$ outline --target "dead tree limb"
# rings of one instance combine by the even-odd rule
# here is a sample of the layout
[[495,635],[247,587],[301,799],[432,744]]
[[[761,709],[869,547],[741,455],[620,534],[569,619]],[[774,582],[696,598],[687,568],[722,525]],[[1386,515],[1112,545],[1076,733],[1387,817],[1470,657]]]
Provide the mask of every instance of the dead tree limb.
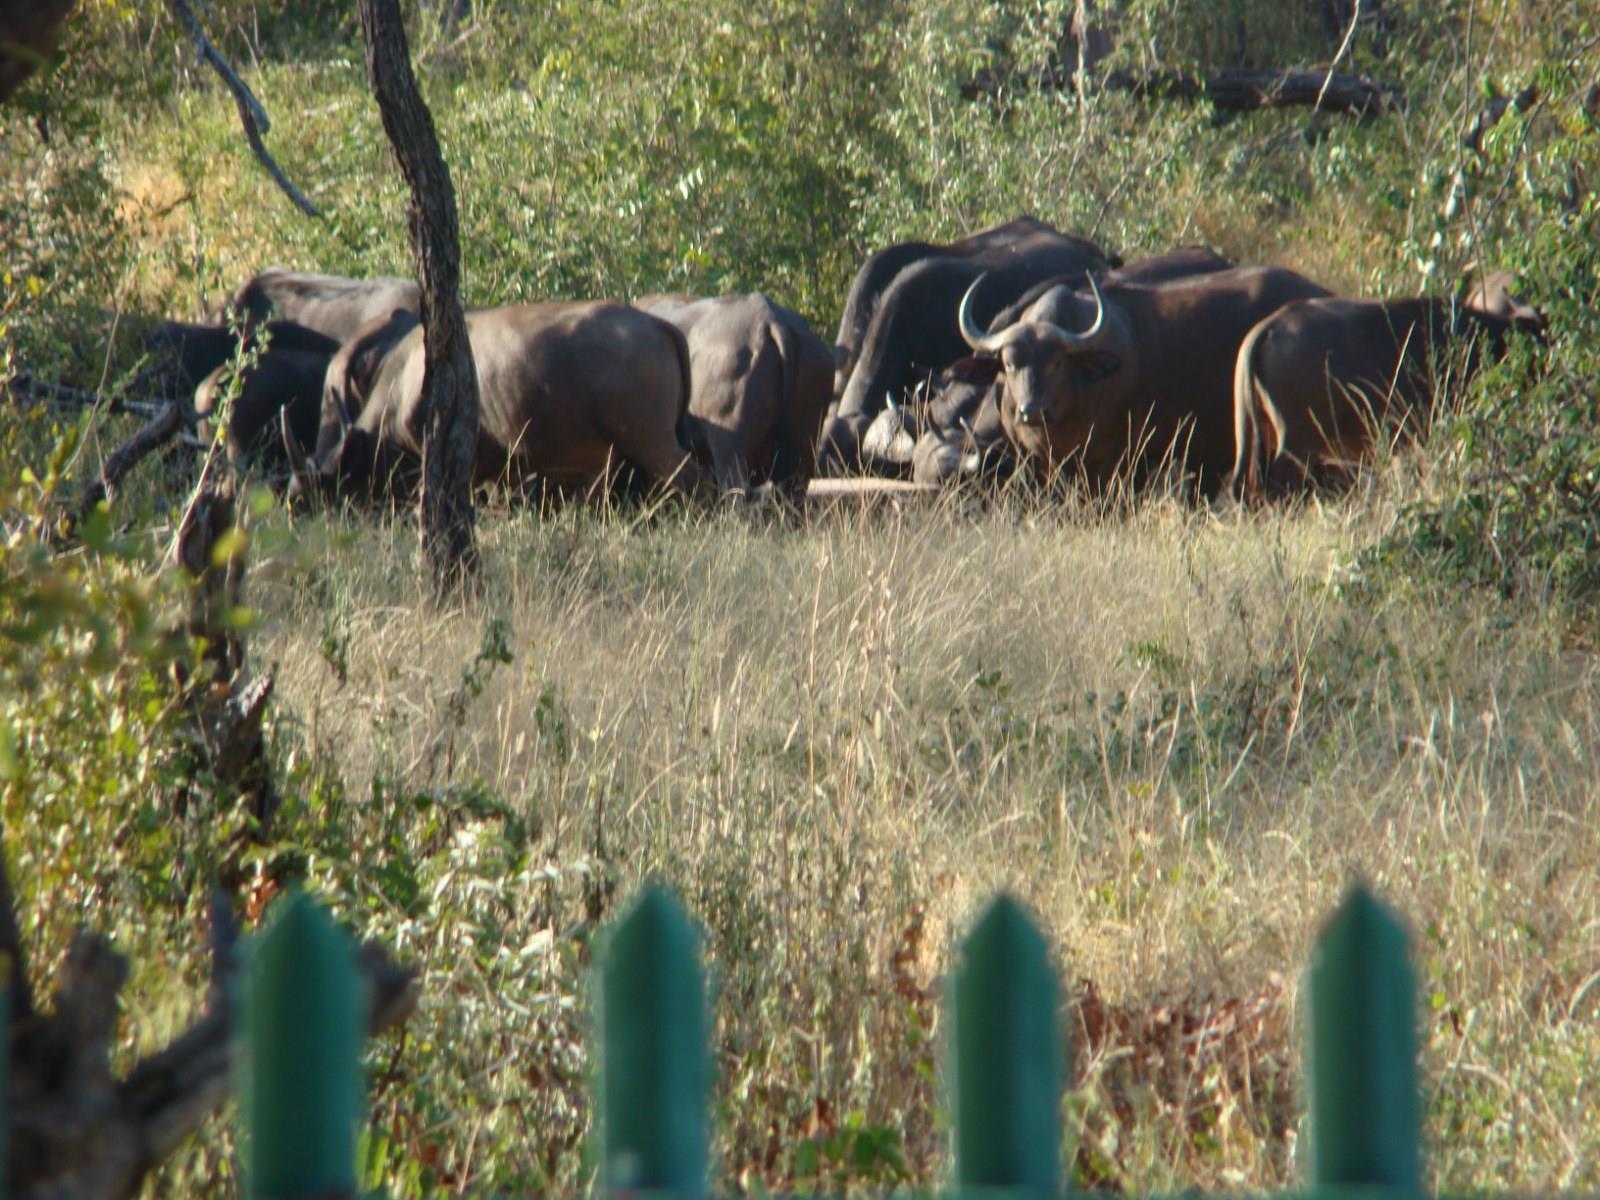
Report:
[[106,398],[89,391],[35,378],[26,374],[18,374],[8,381],[0,389],[5,396],[14,400],[38,402],[62,409],[80,409],[102,406],[107,414],[132,414],[148,418],[161,415],[167,405],[167,401],[128,399],[117,397]]
[[1396,91],[1362,77],[1317,70],[1274,70],[1230,69],[1202,77],[1169,70],[1113,71],[1104,79],[1105,88],[1125,91],[1137,97],[1178,100],[1193,103],[1204,99],[1220,111],[1241,112],[1301,105],[1359,116],[1377,115],[1404,108],[1404,98]]
[[186,0],[168,0],[169,6],[195,43],[198,53],[217,73],[234,97],[246,138],[254,155],[281,189],[301,211],[312,217],[320,216],[320,211],[290,180],[264,145],[263,134],[270,130],[271,122],[265,110],[247,86],[208,37]]
[[187,424],[185,407],[175,401],[169,403],[143,426],[115,448],[105,461],[99,473],[85,489],[77,507],[75,516],[77,521],[85,520],[100,501],[112,499],[120,483],[137,464],[180,432]]
[[[118,1013],[117,996],[129,970],[126,961],[103,936],[79,932],[62,967],[50,1013],[15,1008],[0,1044],[11,1047],[9,1195],[28,1200],[122,1200],[137,1193],[145,1176],[226,1101],[231,1090],[236,981],[242,964],[236,951],[237,931],[226,896],[213,898],[211,929],[213,976],[201,1019],[164,1049],[141,1060],[120,1080],[112,1074],[110,1057]],[[418,996],[415,970],[395,963],[381,946],[368,941],[358,949],[358,963],[368,985],[367,1029],[373,1035],[402,1023],[415,1008]],[[17,925],[3,859],[0,854],[1,927]]]
[[417,86],[397,0],[358,0],[368,70],[385,130],[410,191],[408,230],[420,284],[425,363],[422,390],[423,479],[419,504],[421,552],[429,576],[444,594],[476,578],[481,564],[474,534],[471,484],[479,427],[479,392],[476,371],[459,294],[459,223],[454,190],[430,114]]

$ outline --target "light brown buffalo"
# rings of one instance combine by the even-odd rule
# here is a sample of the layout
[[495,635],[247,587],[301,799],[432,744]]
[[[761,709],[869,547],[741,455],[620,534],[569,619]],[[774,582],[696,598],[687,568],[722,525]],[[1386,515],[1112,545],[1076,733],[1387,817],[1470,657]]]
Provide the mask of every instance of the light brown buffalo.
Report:
[[[480,430],[474,468],[475,483],[566,490],[590,487],[616,469],[632,466],[652,484],[690,493],[697,492],[701,474],[680,439],[690,392],[690,356],[683,334],[672,325],[624,304],[574,301],[469,311],[466,318],[480,389]],[[336,427],[319,430],[319,454],[297,480],[297,492],[306,488],[380,497],[413,483],[421,452],[424,352],[420,326],[395,339],[376,334],[370,378],[363,381],[359,415],[350,413],[345,393],[328,392]]]
[[800,315],[758,293],[714,297],[646,296],[635,305],[681,329],[690,350],[692,388],[687,426],[690,447],[723,491],[743,491],[753,482],[769,480],[795,502],[803,498],[815,468],[816,444],[823,415],[830,401],[833,356]]
[[1424,432],[1441,400],[1464,385],[1487,356],[1499,356],[1511,328],[1542,334],[1544,318],[1510,294],[1507,278],[1493,275],[1454,303],[1441,297],[1370,300],[1317,299],[1291,304],[1260,322],[1242,344],[1236,360],[1234,406],[1236,455],[1229,488],[1240,498],[1253,501],[1318,487],[1346,485],[1382,441],[1397,445]]
[[1101,291],[1092,280],[1087,292],[1055,287],[1034,301],[1012,325],[989,334],[976,327],[969,312],[970,291],[958,314],[963,335],[977,352],[998,357],[1005,375],[1000,415],[1009,440],[1048,469],[1073,464],[1092,488],[1102,489],[1120,478],[1137,485],[1170,466],[1180,468],[1202,495],[1216,492],[1234,462],[1232,368],[1239,347],[1256,322],[1291,300],[1327,295],[1327,290],[1286,268],[1239,268],[1155,285],[1114,284]]

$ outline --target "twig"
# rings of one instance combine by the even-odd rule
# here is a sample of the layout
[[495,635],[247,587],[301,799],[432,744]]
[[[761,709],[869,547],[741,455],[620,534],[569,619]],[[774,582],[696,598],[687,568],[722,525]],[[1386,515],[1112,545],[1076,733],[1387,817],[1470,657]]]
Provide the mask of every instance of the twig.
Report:
[[319,209],[291,182],[265,146],[261,136],[271,128],[270,118],[259,102],[207,36],[186,0],[168,0],[169,6],[190,34],[201,57],[210,64],[234,96],[246,138],[254,154],[278,185],[297,207],[311,217],[321,216]]
[[1330,64],[1325,78],[1312,107],[1314,113],[1320,111],[1327,90],[1334,77],[1334,73],[1339,64],[1351,47],[1362,12],[1362,4],[1358,0],[1352,7],[1350,25],[1336,54]]

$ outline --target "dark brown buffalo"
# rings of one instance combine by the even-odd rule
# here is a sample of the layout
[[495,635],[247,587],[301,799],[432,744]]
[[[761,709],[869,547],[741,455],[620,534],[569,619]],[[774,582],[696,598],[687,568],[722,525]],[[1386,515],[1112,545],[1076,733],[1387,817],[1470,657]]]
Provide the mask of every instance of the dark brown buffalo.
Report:
[[636,306],[674,324],[684,333],[690,350],[692,387],[688,423],[690,446],[724,491],[742,491],[753,481],[769,480],[795,500],[801,499],[814,472],[817,435],[830,397],[833,358],[800,315],[758,293],[718,297],[652,296],[639,300]]
[[329,362],[325,377],[314,451],[315,460],[323,461],[334,449],[346,425],[358,419],[364,409],[379,369],[388,353],[405,337],[420,326],[420,316],[412,310],[400,308],[368,322],[346,340]]
[[1455,302],[1440,298],[1412,298],[1377,301],[1318,299],[1290,304],[1260,322],[1243,342],[1236,360],[1234,407],[1236,453],[1230,489],[1243,500],[1256,501],[1319,487],[1345,486],[1380,443],[1399,444],[1424,432],[1441,400],[1463,387],[1485,359],[1502,354],[1507,333],[1514,328],[1539,336],[1544,328],[1543,316],[1511,296],[1505,279],[1492,276]]
[[262,271],[239,288],[227,306],[252,323],[275,318],[293,321],[344,342],[362,326],[397,309],[420,312],[420,291],[415,281],[398,277],[358,279],[272,267]]
[[[616,469],[632,466],[654,484],[692,493],[698,489],[700,472],[678,438],[690,396],[690,359],[685,336],[670,324],[621,303],[585,302],[540,304],[472,311],[466,317],[480,388],[480,433],[474,468],[475,483],[562,489],[590,487]],[[296,487],[380,497],[413,483],[421,450],[421,393],[424,364],[422,329],[414,327],[382,353],[370,378],[358,417],[336,402],[338,429],[319,431],[318,443],[329,448],[297,473]]]
[[1004,374],[1001,416],[1007,436],[1018,449],[1050,470],[1059,464],[1074,464],[1090,487],[1102,490],[1120,478],[1137,485],[1163,468],[1179,467],[1203,495],[1219,488],[1233,464],[1233,366],[1239,347],[1256,322],[1292,300],[1329,295],[1326,290],[1290,270],[1262,267],[1230,270],[1156,285],[1121,283],[1100,290],[1092,280],[1087,293],[1057,286],[1035,300],[1011,326],[987,334],[971,319],[970,292],[959,313],[961,328],[973,350],[999,358]]
[[[854,355],[847,344],[839,358],[852,366],[836,375],[836,401],[824,425],[821,454],[829,470],[852,468],[859,464],[860,439],[889,396],[898,400],[910,389],[966,353],[954,316],[963,294],[977,277],[987,274],[988,281],[977,305],[979,319],[986,319],[1034,284],[1056,277],[1109,271],[1116,262],[1089,241],[1068,236],[1034,218],[1021,218],[951,247],[913,256],[910,262],[894,248],[881,252],[858,274],[840,336],[852,336],[864,313],[869,317]],[[869,283],[882,278],[894,265],[899,269],[884,283],[873,304]]]
[[[889,407],[875,419],[863,443],[863,455],[876,463],[908,465],[916,483],[945,484],[960,475],[981,475],[989,480],[1003,478],[1014,464],[1015,455],[1005,435],[999,409],[1003,382],[998,359],[967,358],[959,359],[932,380],[926,402]],[[1103,278],[1101,286],[1161,283],[1234,269],[1233,262],[1204,247],[1187,247],[1120,267]],[[1019,319],[1026,308],[1052,288],[1070,281],[1056,279],[1035,287],[989,322],[991,332],[1009,327]]]
[[[293,456],[286,457],[280,414],[287,414],[286,426],[299,454],[309,453],[317,435],[324,381],[330,360],[330,354],[286,350],[270,350],[244,372],[240,392],[233,402],[225,438],[226,449],[234,463],[252,462],[274,471],[289,466]],[[221,399],[226,367],[219,367],[196,388],[194,404],[198,417],[211,419]]]
[[1042,233],[1055,233],[1051,227],[1031,216],[1022,216],[946,244],[915,241],[894,244],[872,253],[858,270],[847,297],[834,348],[836,372],[832,395],[841,394],[860,354],[870,323],[882,296],[894,279],[908,267],[931,258],[983,259],[986,266],[1001,266],[999,255],[1038,237]]
[[[151,363],[139,376],[133,390],[153,390],[168,397],[190,397],[204,380],[236,355],[240,336],[228,327],[167,321],[160,321],[145,340]],[[326,335],[291,321],[272,321],[263,325],[270,349],[331,356],[340,344]]]

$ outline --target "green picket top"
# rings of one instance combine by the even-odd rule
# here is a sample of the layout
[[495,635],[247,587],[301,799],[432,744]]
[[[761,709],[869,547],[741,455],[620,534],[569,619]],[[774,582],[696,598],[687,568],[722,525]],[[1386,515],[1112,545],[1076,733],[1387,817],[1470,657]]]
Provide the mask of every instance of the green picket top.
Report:
[[960,949],[950,986],[948,1007],[954,1025],[949,1059],[955,1159],[954,1188],[964,1193],[974,1189],[1002,1188],[1042,1195],[1060,1194],[1061,1103],[1066,1055],[1058,1023],[1058,987],[1043,936],[1017,902],[1002,894],[985,908]]
[[1308,981],[1310,1011],[1308,1061],[1313,1190],[1355,1186],[1384,1188],[1403,1195],[1418,1195],[1421,1187],[1420,1108],[1417,1074],[1416,991],[1403,928],[1395,916],[1359,883],[1324,927],[1313,952]]
[[247,1141],[247,1195],[254,1200],[301,1200],[305,1198],[355,1195],[356,1136],[364,1117],[359,1057],[363,1038],[362,998],[353,945],[328,912],[303,892],[283,902],[269,929],[253,940],[238,1026],[243,1036],[238,1088]]
[[709,1138],[709,1025],[698,932],[673,894],[661,885],[648,885],[609,935],[602,953],[598,976],[600,1183],[605,1190],[645,1190],[698,1196],[705,1194]]

